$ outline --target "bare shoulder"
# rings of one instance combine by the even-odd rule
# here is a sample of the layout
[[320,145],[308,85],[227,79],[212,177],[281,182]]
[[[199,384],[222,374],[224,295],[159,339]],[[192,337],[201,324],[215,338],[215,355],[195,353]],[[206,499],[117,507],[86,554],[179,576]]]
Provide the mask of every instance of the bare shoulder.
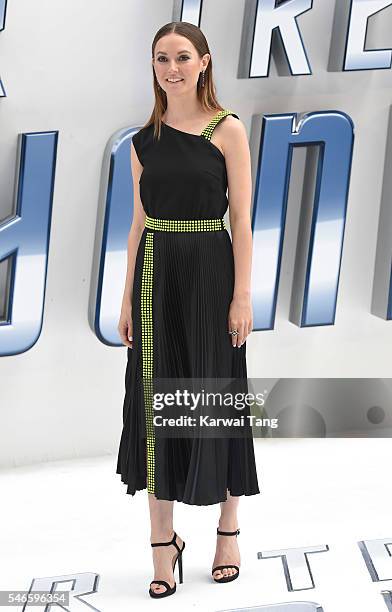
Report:
[[235,151],[244,147],[248,146],[248,141],[246,129],[242,121],[238,118],[231,115],[227,115],[219,123],[215,131],[217,132],[216,136],[220,146],[225,156],[229,155],[230,151]]
[[219,128],[219,132],[224,140],[222,142],[233,139],[235,140],[240,139],[246,137],[246,129],[242,121],[238,118],[231,115],[227,115],[223,120],[219,122],[217,128]]

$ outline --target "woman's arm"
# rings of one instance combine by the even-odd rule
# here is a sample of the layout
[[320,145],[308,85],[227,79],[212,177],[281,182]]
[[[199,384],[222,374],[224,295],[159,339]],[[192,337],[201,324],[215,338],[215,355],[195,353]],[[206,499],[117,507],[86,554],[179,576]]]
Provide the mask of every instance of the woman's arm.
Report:
[[133,193],[134,209],[131,227],[128,235],[127,250],[127,269],[123,299],[122,303],[131,306],[132,302],[132,293],[136,255],[141,236],[145,226],[145,212],[141,203],[139,187],[139,181],[143,168],[138,158],[133,144],[131,144],[131,161],[133,184]]
[[229,330],[238,329],[239,336],[232,336],[232,346],[241,346],[253,329],[253,318],[251,302],[252,235],[251,224],[251,198],[252,188],[250,151],[246,131],[242,122],[234,117],[228,116],[222,124],[222,130],[220,139],[225,156],[228,180],[229,215],[235,267],[235,282],[232,302],[230,308],[228,324]]
[[119,323],[118,324],[118,329],[122,342],[128,347],[133,348],[133,342],[132,335],[133,331],[132,314],[132,297],[134,274],[135,264],[137,251],[141,236],[145,226],[145,213],[140,198],[139,181],[143,168],[137,156],[133,143],[131,145],[131,161],[133,185],[133,193],[134,209],[131,227],[128,235],[127,248],[127,269]]

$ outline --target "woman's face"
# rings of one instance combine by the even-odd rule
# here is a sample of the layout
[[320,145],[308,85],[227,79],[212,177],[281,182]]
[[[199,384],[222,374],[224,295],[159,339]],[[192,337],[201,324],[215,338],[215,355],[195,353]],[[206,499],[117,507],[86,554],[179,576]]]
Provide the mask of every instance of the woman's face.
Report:
[[[152,61],[158,83],[167,94],[174,95],[187,93],[195,88],[201,71],[205,70],[211,55],[207,54],[200,58],[195,47],[187,38],[175,33],[171,33],[161,38],[156,44],[153,61]],[[171,82],[167,79],[175,79],[177,82]]]

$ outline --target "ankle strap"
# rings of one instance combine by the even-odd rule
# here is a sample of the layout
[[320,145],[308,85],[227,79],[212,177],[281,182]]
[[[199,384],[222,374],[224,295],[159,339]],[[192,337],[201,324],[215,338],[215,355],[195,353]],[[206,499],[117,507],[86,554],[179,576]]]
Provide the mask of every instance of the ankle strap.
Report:
[[238,535],[240,533],[240,529],[235,530],[237,531],[230,532],[222,531],[217,528],[217,534],[222,535],[226,535],[231,536]]
[[177,534],[174,530],[172,540],[167,542],[163,542],[151,543],[152,548],[153,547],[160,546],[168,546],[172,544],[174,545],[179,552],[181,552],[181,550],[178,545],[176,541]]

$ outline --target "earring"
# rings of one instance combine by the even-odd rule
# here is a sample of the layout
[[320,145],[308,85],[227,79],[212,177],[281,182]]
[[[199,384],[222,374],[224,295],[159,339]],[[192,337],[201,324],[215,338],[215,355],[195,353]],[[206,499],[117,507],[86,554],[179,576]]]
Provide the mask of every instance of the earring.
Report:
[[204,74],[205,76],[205,71],[202,71],[202,79],[201,86],[204,87],[205,85]]

